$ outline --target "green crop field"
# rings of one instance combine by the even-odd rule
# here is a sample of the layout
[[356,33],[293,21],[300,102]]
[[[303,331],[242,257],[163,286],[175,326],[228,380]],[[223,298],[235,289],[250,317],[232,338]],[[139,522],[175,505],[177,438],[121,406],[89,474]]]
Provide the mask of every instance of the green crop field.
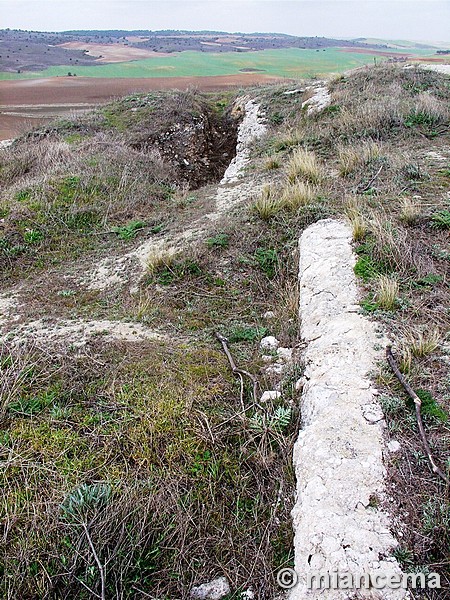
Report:
[[[269,50],[241,53],[206,53],[191,51],[176,53],[170,56],[152,58],[124,63],[100,64],[93,66],[80,66],[68,65],[52,67],[38,72],[14,73],[0,73],[0,80],[7,80],[63,76],[70,72],[78,76],[89,77],[120,78],[142,78],[231,75],[238,74],[241,70],[254,69],[270,75],[294,78],[313,76],[342,71],[366,64],[374,64],[374,55],[344,52],[336,48],[328,48],[321,51],[292,48],[279,50]],[[414,54],[423,55],[431,54],[429,50],[414,50]],[[376,56],[377,61],[383,60],[383,56]]]

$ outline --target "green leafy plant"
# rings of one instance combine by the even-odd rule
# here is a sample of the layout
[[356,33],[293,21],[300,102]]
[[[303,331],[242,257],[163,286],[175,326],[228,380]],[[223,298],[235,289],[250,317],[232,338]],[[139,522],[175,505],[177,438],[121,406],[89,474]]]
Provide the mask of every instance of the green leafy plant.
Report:
[[267,328],[263,327],[242,325],[240,324],[236,324],[230,329],[227,337],[231,343],[244,342],[252,342],[257,339],[264,337],[268,332]]
[[31,244],[35,244],[44,239],[44,235],[41,231],[35,230],[29,230],[24,233],[24,241],[27,243]]
[[56,392],[52,391],[47,392],[42,392],[41,394],[27,398],[22,398],[15,402],[11,402],[8,407],[8,411],[12,414],[19,414],[25,416],[32,416],[40,412],[53,403],[56,397]]
[[112,491],[110,485],[105,483],[97,483],[91,484],[83,483],[78,487],[67,495],[60,507],[63,517],[70,521],[77,521],[84,520],[89,512],[96,511],[105,507],[110,499]]
[[224,233],[220,233],[206,240],[206,242],[207,246],[211,248],[224,248],[228,247],[229,243],[229,236]]
[[443,280],[442,276],[435,274],[429,274],[415,281],[413,284],[416,287],[422,288],[425,287],[432,287],[437,284],[443,281]]
[[421,413],[428,416],[433,417],[440,421],[444,423],[448,422],[449,417],[446,411],[440,406],[432,395],[427,391],[419,388],[416,392],[420,399],[422,403],[421,409]]
[[450,210],[441,210],[431,215],[431,223],[432,227],[439,229],[450,229]]
[[32,189],[27,188],[27,189],[20,190],[16,193],[15,198],[16,200],[20,202],[24,202],[30,199],[32,193]]
[[198,276],[202,274],[203,270],[197,261],[191,259],[187,259],[181,262],[175,262],[170,266],[165,267],[157,274],[156,279],[157,282],[162,285],[169,285],[175,281],[180,280],[188,276]]
[[258,248],[255,252],[254,256],[256,261],[260,268],[269,278],[273,278],[275,274],[278,263],[278,258],[276,250],[271,248]]
[[142,229],[146,226],[146,223],[142,221],[136,220],[137,221],[132,221],[124,226],[113,227],[112,231],[117,234],[120,239],[127,240],[133,239],[138,231]]
[[285,431],[289,425],[292,417],[292,409],[289,407],[278,406],[269,418],[265,418],[258,412],[249,419],[249,427],[257,433],[262,434],[266,432],[281,433]]
[[399,546],[393,550],[392,554],[397,561],[406,569],[411,568],[414,564],[414,555],[412,551],[403,547]]

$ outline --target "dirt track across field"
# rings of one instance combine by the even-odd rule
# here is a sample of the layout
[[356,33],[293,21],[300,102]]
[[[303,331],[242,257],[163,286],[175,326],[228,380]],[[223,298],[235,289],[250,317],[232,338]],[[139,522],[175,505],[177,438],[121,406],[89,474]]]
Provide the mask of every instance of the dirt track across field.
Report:
[[13,138],[34,126],[52,119],[88,110],[98,104],[105,103],[114,98],[129,94],[167,89],[184,89],[196,87],[204,91],[212,91],[230,88],[237,88],[287,80],[277,77],[253,72],[230,76],[145,78],[141,79],[125,78],[60,77],[6,81],[0,81],[0,140]]

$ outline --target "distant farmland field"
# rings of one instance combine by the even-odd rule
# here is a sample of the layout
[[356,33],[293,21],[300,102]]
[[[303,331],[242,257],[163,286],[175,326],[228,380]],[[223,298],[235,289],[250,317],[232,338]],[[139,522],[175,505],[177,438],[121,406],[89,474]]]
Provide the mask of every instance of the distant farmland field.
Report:
[[[70,72],[81,77],[116,78],[146,78],[233,75],[244,71],[255,71],[267,74],[289,78],[301,78],[339,72],[374,62],[374,55],[370,53],[353,52],[335,48],[328,48],[320,51],[304,49],[291,48],[287,49],[239,53],[206,53],[191,51],[175,53],[169,56],[157,56],[147,59],[111,64],[98,64],[94,66],[80,66],[68,65],[51,67],[39,72],[11,73],[0,73],[0,79],[5,80],[45,78],[59,76],[66,76]],[[429,55],[430,50],[414,51],[414,56]],[[384,56],[376,56],[377,61],[383,60]]]

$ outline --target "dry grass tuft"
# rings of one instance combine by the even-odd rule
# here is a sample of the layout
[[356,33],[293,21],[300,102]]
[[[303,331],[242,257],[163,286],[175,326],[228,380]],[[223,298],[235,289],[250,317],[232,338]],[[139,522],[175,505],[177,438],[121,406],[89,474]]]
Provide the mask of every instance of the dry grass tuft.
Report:
[[368,226],[367,221],[362,211],[360,204],[356,198],[350,196],[346,201],[345,213],[349,220],[352,228],[352,237],[354,242],[361,241],[366,235],[368,230]]
[[436,328],[425,331],[410,331],[406,337],[406,341],[413,356],[420,358],[430,355],[438,348],[441,342],[441,336],[440,331]]
[[420,203],[416,199],[408,198],[404,198],[402,201],[399,214],[399,218],[402,223],[406,225],[411,226],[415,224],[419,218],[421,214],[421,207]]
[[438,329],[434,328],[426,331],[421,328],[417,328],[415,329],[411,329],[405,333],[404,338],[401,344],[401,364],[400,362],[401,371],[405,373],[410,373],[412,368],[413,361],[413,357],[418,358],[423,358],[433,353],[439,346],[441,342],[441,335]]
[[277,158],[271,157],[267,159],[265,164],[264,167],[266,171],[274,170],[280,168],[280,162]]
[[272,186],[265,186],[262,191],[260,196],[255,200],[251,206],[251,208],[262,220],[268,220],[280,212],[284,206],[282,201],[278,194],[277,190]]
[[386,214],[381,212],[372,214],[369,224],[369,228],[375,239],[375,244],[373,252],[375,259],[387,264],[400,272],[404,272],[411,268],[414,263],[413,251],[411,245],[408,243],[406,230],[392,221]]
[[381,145],[373,141],[368,141],[361,144],[345,146],[340,146],[338,149],[339,172],[342,177],[346,177],[361,167],[376,159],[380,158],[382,149]]
[[379,307],[385,310],[394,310],[396,306],[399,293],[399,284],[396,279],[387,275],[379,275],[377,283],[377,302]]
[[422,92],[418,97],[413,112],[414,118],[421,123],[423,122],[434,125],[438,125],[447,122],[449,118],[449,111],[448,106],[429,92]]
[[283,320],[287,321],[291,320],[296,322],[298,318],[299,304],[299,288],[297,282],[287,281],[281,291],[279,304],[277,312]]
[[323,167],[318,160],[314,153],[303,148],[298,148],[293,153],[287,165],[287,175],[290,182],[293,183],[299,179],[303,179],[311,183],[318,184],[323,180],[325,175]]
[[174,248],[162,247],[151,251],[148,256],[146,260],[146,272],[151,275],[164,268],[170,268],[174,263],[177,257],[177,252]]
[[288,183],[284,189],[282,194],[281,201],[285,207],[291,210],[295,210],[303,206],[313,203],[317,196],[317,188],[308,183],[300,181],[295,183]]

